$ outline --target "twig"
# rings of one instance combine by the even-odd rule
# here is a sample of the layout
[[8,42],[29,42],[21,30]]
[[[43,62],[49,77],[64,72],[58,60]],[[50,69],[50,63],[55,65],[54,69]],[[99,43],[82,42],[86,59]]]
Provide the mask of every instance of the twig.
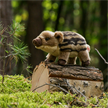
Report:
[[78,92],[84,97],[85,97],[85,101],[87,101],[87,100],[86,96],[77,89],[76,90],[75,86],[72,87]]
[[68,80],[66,82],[68,85],[70,89],[71,91],[72,89],[72,93],[74,93],[73,90],[73,88],[78,92],[84,97],[85,97],[85,101],[87,101],[87,100],[86,96],[77,89],[76,90],[75,86],[70,86]]
[[[5,64],[6,60],[5,62],[6,59],[4,57],[3,61],[3,67],[2,80],[2,85],[4,81],[5,68]],[[5,51],[6,47],[4,42],[3,48],[4,46],[4,55],[5,57]]]
[[57,85],[45,83],[46,84],[40,85],[42,86],[37,87],[31,91],[33,92],[37,89],[42,87],[46,85],[48,85],[60,88],[62,90],[66,93],[70,94],[70,93],[61,87]]
[[6,77],[14,79],[15,79],[19,80],[16,78],[18,78],[22,75],[17,76],[19,77],[14,78],[6,75],[4,76]]
[[4,32],[5,32],[7,28],[6,27],[4,28],[3,29],[0,33],[1,36]]
[[11,56],[14,56],[18,54],[18,53],[14,54],[8,54],[10,55],[0,57],[0,59],[6,58],[5,59]]
[[95,47],[95,49],[99,55],[103,60],[105,63],[106,64],[108,64],[108,63],[103,57],[97,49]]
[[70,86],[68,80],[66,80],[67,86],[69,87],[70,93],[71,91],[73,95],[74,93],[72,86]]
[[9,105],[6,105],[10,108],[13,108]]
[[[11,56],[13,57],[10,56],[6,63],[6,67],[8,65],[9,61],[10,61],[15,57]],[[11,63],[10,62],[10,64],[11,64]]]

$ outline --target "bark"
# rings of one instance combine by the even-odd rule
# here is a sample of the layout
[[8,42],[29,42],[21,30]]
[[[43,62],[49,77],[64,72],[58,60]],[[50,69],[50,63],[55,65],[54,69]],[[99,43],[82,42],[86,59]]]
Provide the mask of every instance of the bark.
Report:
[[30,54],[31,52],[31,57],[29,59],[29,65],[30,63],[33,67],[34,69],[35,65],[36,65],[40,63],[40,61],[44,60],[44,52],[40,50],[36,49],[32,43],[32,40],[38,36],[43,30],[43,23],[42,14],[43,16],[42,11],[42,1],[28,1],[28,9],[29,17],[27,27],[27,41],[29,48]]
[[[11,4],[11,0],[7,1],[8,0],[4,1],[6,0],[0,0],[0,21],[3,25],[3,27],[9,27],[7,26],[11,25],[12,21],[12,11]],[[5,74],[12,74],[12,68],[10,67],[14,67],[11,65],[13,65],[12,62],[9,62],[8,64],[8,59],[6,59],[5,64],[6,62],[5,69]],[[0,60],[0,74],[2,74],[3,66],[3,60]],[[4,55],[4,51],[3,47],[0,47],[0,56],[3,56]],[[7,40],[7,44],[8,43],[12,42],[12,39],[8,38]],[[8,35],[7,36],[9,35],[5,33],[4,35]],[[8,50],[9,50],[8,46],[7,49]],[[0,38],[1,40],[1,35]]]
[[68,65],[63,66],[51,64],[46,64],[48,65],[49,73],[49,77],[56,77],[70,79],[76,80],[80,80],[95,81],[102,81],[103,80],[103,76],[101,71],[97,68],[91,67],[84,67],[80,66]]

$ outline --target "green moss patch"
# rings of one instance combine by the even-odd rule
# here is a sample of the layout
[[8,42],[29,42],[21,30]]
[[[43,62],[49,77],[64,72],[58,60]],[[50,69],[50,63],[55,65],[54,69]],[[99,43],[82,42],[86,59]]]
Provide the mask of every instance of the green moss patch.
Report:
[[67,94],[62,93],[64,92],[56,92],[50,93],[46,91],[41,93],[37,93],[37,92],[34,93],[30,91],[31,87],[31,81],[25,78],[21,75],[22,76],[17,75],[13,76],[5,76],[4,84],[2,86],[2,77],[0,74],[0,108],[71,108],[69,107],[75,108],[79,108],[83,107],[90,108],[94,107],[96,108],[98,107],[103,108],[107,108],[108,106],[108,98],[107,93],[102,93],[104,94],[99,97],[96,97],[88,98],[86,102],[85,101],[84,97],[80,97],[80,98],[75,95]]

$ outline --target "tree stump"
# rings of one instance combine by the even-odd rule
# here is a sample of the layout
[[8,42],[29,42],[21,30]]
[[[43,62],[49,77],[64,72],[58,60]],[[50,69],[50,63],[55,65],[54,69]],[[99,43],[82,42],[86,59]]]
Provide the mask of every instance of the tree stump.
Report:
[[58,90],[56,86],[50,87],[51,86],[47,84],[51,84],[58,85],[68,91],[69,90],[73,93],[74,93],[72,89],[70,89],[70,86],[74,86],[72,85],[76,83],[74,82],[74,83],[70,81],[76,81],[77,83],[77,81],[81,82],[82,81],[86,81],[81,83],[84,83],[83,87],[84,86],[85,88],[85,84],[87,87],[87,83],[89,85],[91,81],[94,82],[94,81],[97,82],[102,82],[103,80],[103,76],[101,71],[97,68],[88,66],[89,67],[85,67],[73,65],[68,65],[62,66],[55,64],[42,62],[38,65],[40,66],[36,66],[33,72],[32,79],[32,86],[31,91],[35,92],[33,91],[41,92],[46,90],[51,91],[61,91],[59,88]]

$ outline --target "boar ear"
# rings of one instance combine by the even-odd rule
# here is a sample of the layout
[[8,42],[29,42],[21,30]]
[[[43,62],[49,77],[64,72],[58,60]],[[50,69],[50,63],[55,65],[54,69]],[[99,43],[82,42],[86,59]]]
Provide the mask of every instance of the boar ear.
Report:
[[54,35],[54,37],[59,41],[57,42],[62,43],[64,39],[63,33],[59,31],[56,31]]

